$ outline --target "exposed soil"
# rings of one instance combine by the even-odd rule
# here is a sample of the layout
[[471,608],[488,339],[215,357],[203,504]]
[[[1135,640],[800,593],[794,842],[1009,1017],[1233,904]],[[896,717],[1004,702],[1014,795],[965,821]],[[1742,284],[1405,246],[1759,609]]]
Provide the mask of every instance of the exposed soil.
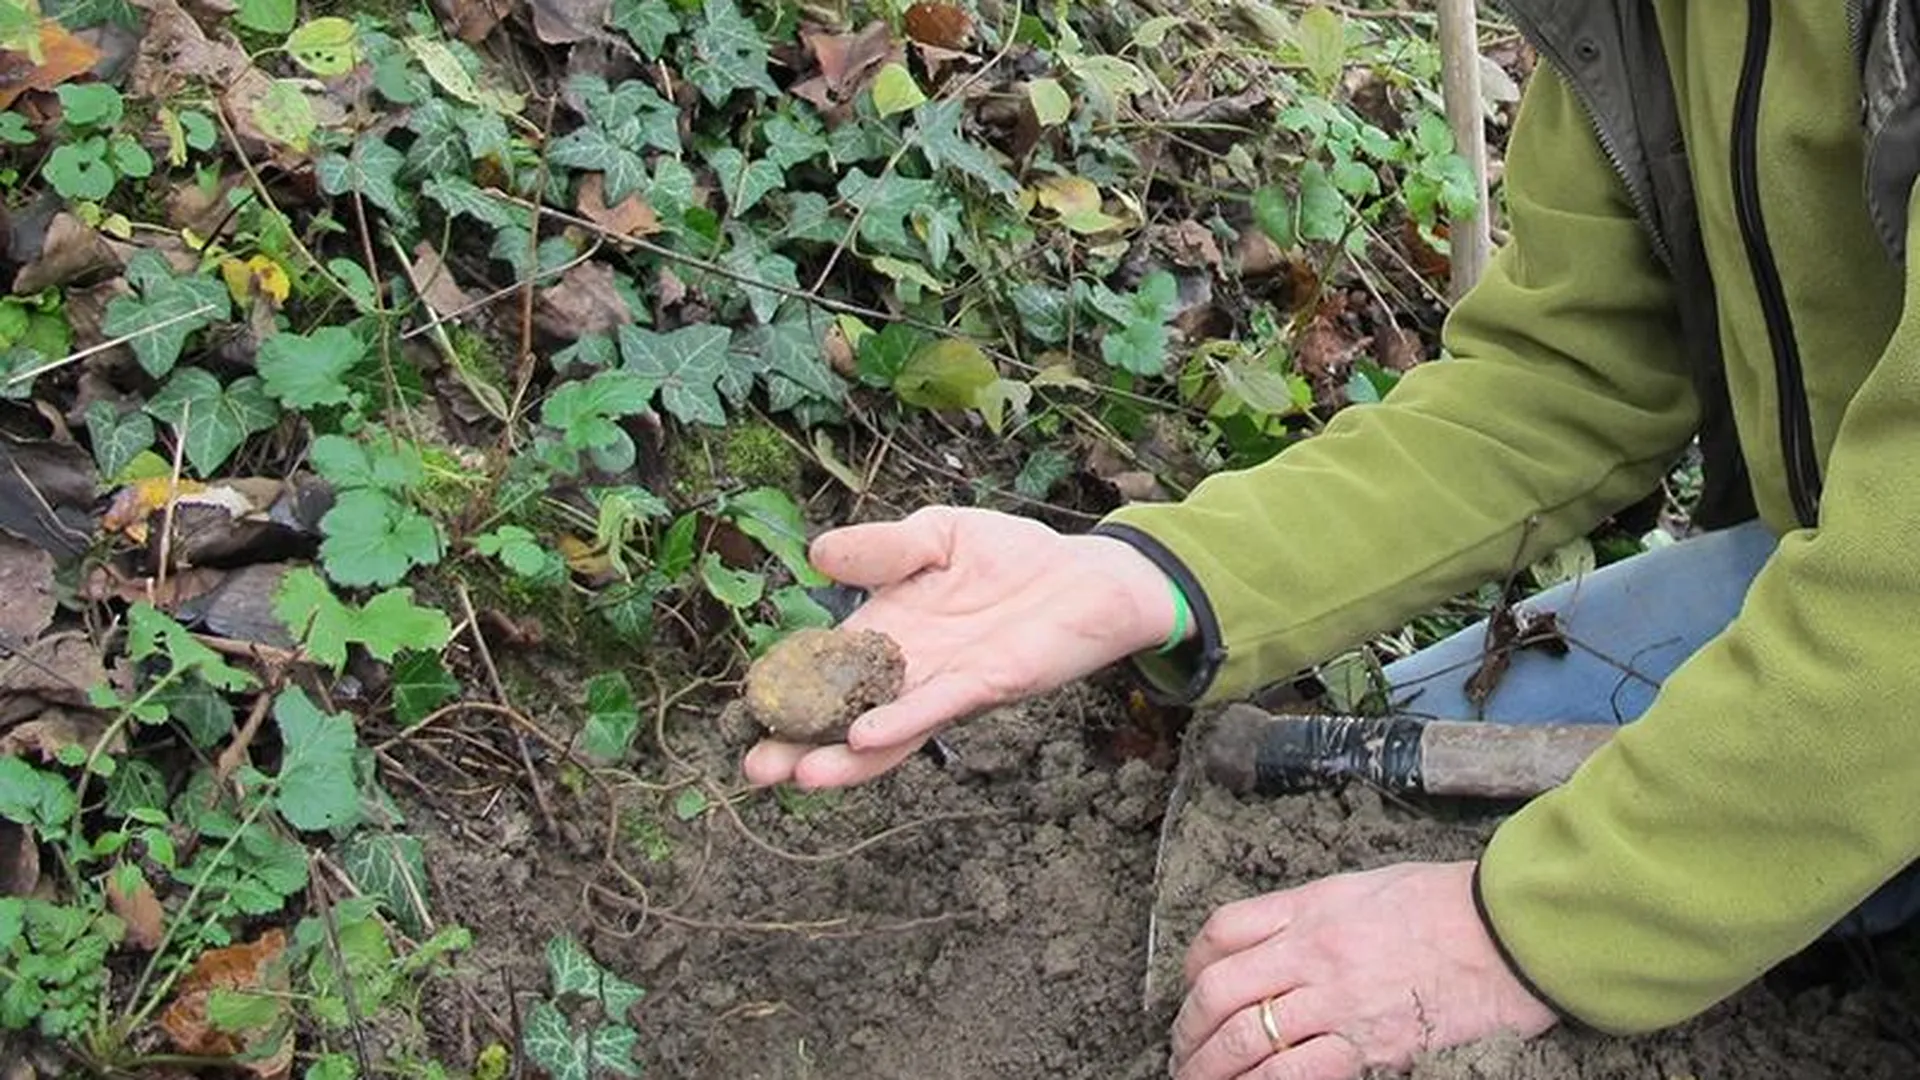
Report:
[[[553,932],[574,933],[604,964],[650,991],[635,1013],[648,1076],[682,1078],[1139,1078],[1164,1076],[1165,1028],[1178,999],[1177,960],[1191,932],[1215,904],[1328,874],[1409,858],[1468,857],[1491,825],[1452,808],[1395,806],[1366,790],[1242,803],[1218,788],[1196,787],[1174,821],[1152,995],[1147,995],[1147,933],[1159,832],[1173,777],[1143,760],[1109,762],[1086,736],[1124,711],[1115,688],[1089,685],[982,718],[950,735],[957,758],[943,768],[923,756],[876,783],[835,797],[788,801],[756,793],[686,823],[667,812],[671,791],[548,788],[546,796],[562,837],[547,836],[542,811],[510,788],[481,814],[465,796],[435,795],[412,814],[427,843],[439,914],[474,928],[477,946],[464,962],[469,992],[438,991],[426,1015],[454,1062],[511,1029],[510,990],[521,1008],[545,983],[541,946]],[[1680,1030],[1624,1042],[1563,1031],[1526,1044],[1491,1044],[1421,1062],[1418,1078],[1635,1078],[1908,1077],[1920,1075],[1920,1056],[1894,1033],[1912,1030],[1908,997],[1848,964],[1813,956]],[[672,775],[703,773],[737,793],[735,761],[751,734],[690,708],[664,725]],[[613,797],[631,821],[663,822],[669,855],[643,827],[613,828]]]

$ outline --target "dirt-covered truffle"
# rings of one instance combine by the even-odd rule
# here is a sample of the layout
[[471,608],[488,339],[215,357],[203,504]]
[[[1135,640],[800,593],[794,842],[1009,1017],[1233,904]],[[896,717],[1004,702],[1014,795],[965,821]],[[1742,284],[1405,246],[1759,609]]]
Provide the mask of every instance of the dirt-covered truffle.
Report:
[[811,744],[841,743],[852,721],[870,708],[892,701],[901,691],[905,669],[904,655],[890,636],[872,630],[810,629],[795,631],[763,655],[746,674],[744,700],[753,718],[780,739]]

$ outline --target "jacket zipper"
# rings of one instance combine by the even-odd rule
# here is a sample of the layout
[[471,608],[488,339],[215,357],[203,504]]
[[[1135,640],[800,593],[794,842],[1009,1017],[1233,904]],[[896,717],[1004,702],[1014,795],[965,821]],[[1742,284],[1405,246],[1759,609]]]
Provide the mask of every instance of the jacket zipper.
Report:
[[1780,400],[1780,434],[1791,502],[1803,528],[1817,524],[1821,484],[1798,348],[1784,289],[1767,237],[1760,201],[1757,156],[1760,101],[1771,30],[1771,0],[1748,0],[1749,23],[1744,58],[1734,107],[1732,184],[1737,218],[1768,334]]

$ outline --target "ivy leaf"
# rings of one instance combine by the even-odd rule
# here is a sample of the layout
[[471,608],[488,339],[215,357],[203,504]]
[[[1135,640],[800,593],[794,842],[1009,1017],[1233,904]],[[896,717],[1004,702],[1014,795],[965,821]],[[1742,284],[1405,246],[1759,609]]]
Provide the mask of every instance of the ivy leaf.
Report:
[[620,350],[625,368],[659,385],[662,408],[684,422],[723,426],[727,419],[715,385],[727,369],[730,334],[725,327],[700,323],[662,334],[627,324],[619,328]]
[[810,304],[796,299],[785,303],[776,321],[741,332],[742,351],[762,358],[767,371],[788,379],[815,396],[837,404],[845,400],[846,385],[825,360],[821,342],[831,321]]
[[175,276],[164,257],[150,250],[137,253],[127,264],[126,278],[139,291],[139,297],[117,297],[109,303],[101,331],[112,337],[132,336],[130,346],[143,369],[154,378],[161,378],[173,369],[190,334],[231,316],[229,294],[222,283],[199,275]]
[[686,75],[699,89],[710,105],[721,105],[737,90],[754,89],[774,98],[780,92],[767,73],[769,52],[764,36],[754,23],[740,13],[733,0],[705,0],[703,22],[692,34],[693,58]]
[[1025,497],[1038,500],[1045,500],[1058,484],[1067,478],[1073,472],[1073,462],[1068,456],[1054,447],[1043,446],[1034,450],[1023,465],[1013,482],[1014,490]]
[[717,553],[709,551],[702,558],[699,565],[702,583],[713,597],[731,608],[744,609],[757,604],[764,594],[765,580],[759,573],[731,568],[721,561]]
[[826,152],[828,145],[816,122],[803,123],[785,114],[777,114],[768,118],[762,127],[761,133],[766,142],[766,159],[784,170],[809,161]]
[[548,149],[549,160],[557,164],[573,168],[600,172],[603,176],[605,199],[609,204],[617,205],[630,195],[643,189],[647,183],[645,162],[631,145],[617,142],[605,131],[596,126],[585,126],[554,141]]
[[388,586],[400,581],[413,565],[433,565],[441,558],[441,538],[435,522],[384,492],[369,488],[358,488],[343,492],[320,522],[325,538],[319,550],[329,578],[345,586]]
[[111,403],[104,400],[96,400],[89,404],[85,417],[85,422],[94,455],[102,478],[108,481],[117,480],[137,455],[153,446],[155,429],[151,416],[137,410],[120,417]]
[[320,159],[315,167],[322,191],[331,196],[342,196],[354,191],[388,214],[399,226],[410,227],[414,220],[412,209],[397,180],[407,158],[380,137],[369,134],[357,139],[349,157],[334,153]]
[[761,487],[728,497],[725,503],[725,514],[743,533],[758,541],[784,564],[804,586],[815,587],[826,585],[829,580],[810,564],[807,555],[808,539],[802,514],[790,495],[775,488]]
[[590,1045],[591,1065],[629,1077],[637,1077],[641,1075],[640,1065],[632,1058],[632,1051],[638,1039],[638,1033],[623,1023],[603,1024],[592,1033]]
[[785,184],[784,170],[777,163],[763,158],[750,162],[738,148],[727,146],[715,151],[709,159],[728,204],[728,213],[737,218],[746,213],[770,192],[781,190]]
[[546,951],[553,994],[559,998],[581,998],[598,1001],[607,1020],[626,1023],[628,1010],[644,997],[644,990],[606,970],[573,937],[557,935],[548,942]]
[[169,718],[183,729],[194,746],[204,749],[212,747],[232,732],[234,715],[232,704],[200,678],[195,677],[178,681],[155,696],[155,700],[164,707]]
[[180,432],[184,428],[185,455],[200,478],[210,478],[250,434],[271,428],[279,419],[279,410],[264,392],[257,376],[244,377],[223,388],[215,376],[195,366],[177,369],[162,390],[146,403],[145,412]]
[[647,60],[658,60],[662,58],[668,38],[680,31],[679,17],[667,0],[613,0],[608,24],[627,34]]
[[959,97],[921,105],[917,110],[914,133],[918,145],[932,168],[957,171],[980,181],[996,194],[1012,197],[1019,191],[1017,181],[983,147],[966,139],[960,130],[964,102]]
[[460,685],[447,670],[437,653],[425,651],[407,651],[394,662],[392,673],[392,693],[395,719],[404,726],[416,723],[459,693]]
[[554,1080],[589,1080],[590,1070],[586,1048],[574,1038],[567,1019],[548,1000],[542,999],[535,1002],[528,1012],[522,1039],[523,1048],[529,1059],[547,1073]]
[[594,676],[586,686],[587,718],[582,730],[582,752],[589,758],[602,764],[613,764],[621,760],[630,748],[640,722],[632,690],[625,676],[617,671]]
[[422,188],[424,194],[440,206],[450,219],[464,214],[487,226],[497,229],[511,227],[525,222],[526,213],[485,192],[471,182],[457,175],[434,176],[425,182]]
[[755,318],[763,323],[772,318],[787,295],[775,288],[745,284],[747,280],[798,290],[797,266],[792,259],[767,249],[757,241],[738,245],[721,260],[723,265],[744,280],[734,283],[746,297]]
[[18,757],[9,756],[0,760],[0,817],[23,824],[34,825],[46,831],[56,830],[72,817],[77,808],[75,796],[68,784],[59,775],[38,771]]
[[906,220],[915,210],[931,203],[937,189],[935,181],[909,179],[890,173],[879,179],[868,176],[864,171],[856,169],[848,172],[838,184],[838,193],[860,215],[859,234],[861,238],[890,251],[912,253],[915,249],[915,244],[907,229]]
[[352,718],[348,713],[325,714],[318,709],[301,687],[293,687],[282,692],[275,700],[274,715],[283,746],[283,757],[274,796],[275,807],[292,827],[305,831],[317,831],[354,823],[360,816],[360,802],[352,764],[356,742]]
[[266,391],[288,409],[303,410],[325,405],[348,403],[352,396],[345,382],[346,373],[366,358],[366,345],[352,330],[341,326],[328,326],[308,335],[282,331],[266,339],[258,350],[256,365]]
[[905,403],[936,410],[971,408],[979,404],[981,393],[998,380],[999,372],[976,344],[959,339],[941,339],[918,349],[893,381],[893,390]]
[[424,860],[424,849],[420,838],[405,834],[381,834],[362,831],[349,838],[340,849],[341,868],[363,896],[375,901],[398,921],[403,931],[416,939],[424,936],[426,930],[420,910],[430,892]]

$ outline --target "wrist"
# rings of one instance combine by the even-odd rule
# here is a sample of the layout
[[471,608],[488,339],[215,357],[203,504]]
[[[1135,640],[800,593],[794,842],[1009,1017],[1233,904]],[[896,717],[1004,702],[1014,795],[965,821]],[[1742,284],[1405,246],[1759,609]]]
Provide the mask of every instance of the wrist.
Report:
[[1194,637],[1197,629],[1191,606],[1174,579],[1130,543],[1112,536],[1090,535],[1081,538],[1102,568],[1100,576],[1109,583],[1115,604],[1112,624],[1124,654],[1168,649]]

